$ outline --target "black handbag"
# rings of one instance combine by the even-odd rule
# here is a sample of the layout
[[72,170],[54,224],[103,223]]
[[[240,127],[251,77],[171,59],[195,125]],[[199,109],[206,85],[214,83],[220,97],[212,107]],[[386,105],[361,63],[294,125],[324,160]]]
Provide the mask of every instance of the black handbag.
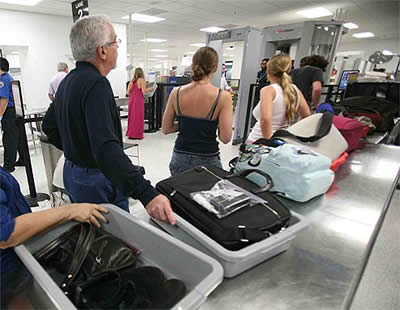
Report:
[[177,279],[166,279],[161,269],[151,266],[147,266],[136,268],[136,262],[139,251],[120,239],[87,223],[75,225],[50,243],[36,252],[34,256],[47,271],[78,309],[147,309],[151,308],[166,309],[170,308],[186,295],[186,288],[183,282]]
[[74,283],[84,282],[96,277],[106,272],[117,271],[124,268],[135,266],[138,250],[112,235],[87,223],[82,223],[74,226],[47,245],[35,253],[35,257],[45,269],[52,269],[59,274],[55,277],[60,279],[59,284],[64,293],[73,299],[74,289]]
[[[197,228],[227,249],[232,250],[239,250],[253,243],[263,240],[285,228],[289,223],[291,216],[290,211],[277,199],[270,193],[266,191],[270,186],[271,181],[268,175],[258,170],[250,170],[239,172],[239,174],[232,174],[222,169],[212,166],[200,166],[159,182],[156,186],[157,190],[164,194],[170,199],[173,210],[175,212]],[[265,202],[242,208],[223,218],[219,218],[206,210],[193,200],[190,195],[193,192],[208,190],[212,188],[220,179],[226,179],[248,192],[262,198]],[[267,177],[268,183],[265,187],[260,187],[244,177],[249,173],[259,173]]]

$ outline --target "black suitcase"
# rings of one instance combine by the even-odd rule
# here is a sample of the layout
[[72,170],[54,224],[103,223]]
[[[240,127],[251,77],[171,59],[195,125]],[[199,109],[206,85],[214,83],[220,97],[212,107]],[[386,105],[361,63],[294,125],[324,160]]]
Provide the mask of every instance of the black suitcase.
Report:
[[[291,215],[289,210],[277,199],[270,193],[266,191],[269,187],[260,188],[259,186],[247,179],[243,177],[252,172],[260,173],[270,181],[269,176],[264,173],[257,170],[251,170],[241,171],[236,174],[232,174],[222,169],[212,166],[199,166],[176,176],[160,181],[156,186],[157,190],[169,198],[174,212],[182,217],[228,250],[240,250],[248,245],[262,240],[284,229],[289,223]],[[199,191],[210,190],[220,179],[227,179],[232,183],[238,186],[256,196],[263,199],[267,203],[258,203],[254,205],[245,207],[221,219],[206,210],[190,198],[190,193]]]

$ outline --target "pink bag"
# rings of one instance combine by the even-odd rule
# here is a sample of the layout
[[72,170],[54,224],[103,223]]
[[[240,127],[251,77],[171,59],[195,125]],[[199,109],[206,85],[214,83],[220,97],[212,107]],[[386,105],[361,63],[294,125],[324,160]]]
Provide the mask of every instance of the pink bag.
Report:
[[347,153],[358,147],[360,139],[362,138],[363,130],[365,126],[364,124],[356,120],[350,118],[339,116],[334,116],[333,123],[343,136],[348,143],[348,147],[346,151]]

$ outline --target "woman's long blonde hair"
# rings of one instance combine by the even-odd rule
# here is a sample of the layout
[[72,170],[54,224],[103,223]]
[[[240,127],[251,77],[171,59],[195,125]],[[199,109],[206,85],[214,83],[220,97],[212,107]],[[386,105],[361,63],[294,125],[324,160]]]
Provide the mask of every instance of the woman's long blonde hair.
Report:
[[138,67],[137,67],[134,72],[133,81],[135,81],[140,78],[144,78],[144,73],[142,68]]
[[279,85],[282,87],[284,97],[284,101],[286,109],[286,116],[289,124],[292,123],[295,118],[296,112],[297,99],[298,94],[292,84],[292,80],[289,75],[292,65],[290,57],[286,54],[281,54],[272,57],[269,61],[267,65],[267,73],[279,79],[280,79]]

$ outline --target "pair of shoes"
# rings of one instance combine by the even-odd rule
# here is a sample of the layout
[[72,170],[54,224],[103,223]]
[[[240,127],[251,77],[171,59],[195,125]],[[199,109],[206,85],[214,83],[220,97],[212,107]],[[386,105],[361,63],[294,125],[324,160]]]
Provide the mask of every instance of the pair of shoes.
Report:
[[21,167],[25,166],[25,165],[24,161],[20,158],[19,160],[15,162],[15,166],[17,167]]

